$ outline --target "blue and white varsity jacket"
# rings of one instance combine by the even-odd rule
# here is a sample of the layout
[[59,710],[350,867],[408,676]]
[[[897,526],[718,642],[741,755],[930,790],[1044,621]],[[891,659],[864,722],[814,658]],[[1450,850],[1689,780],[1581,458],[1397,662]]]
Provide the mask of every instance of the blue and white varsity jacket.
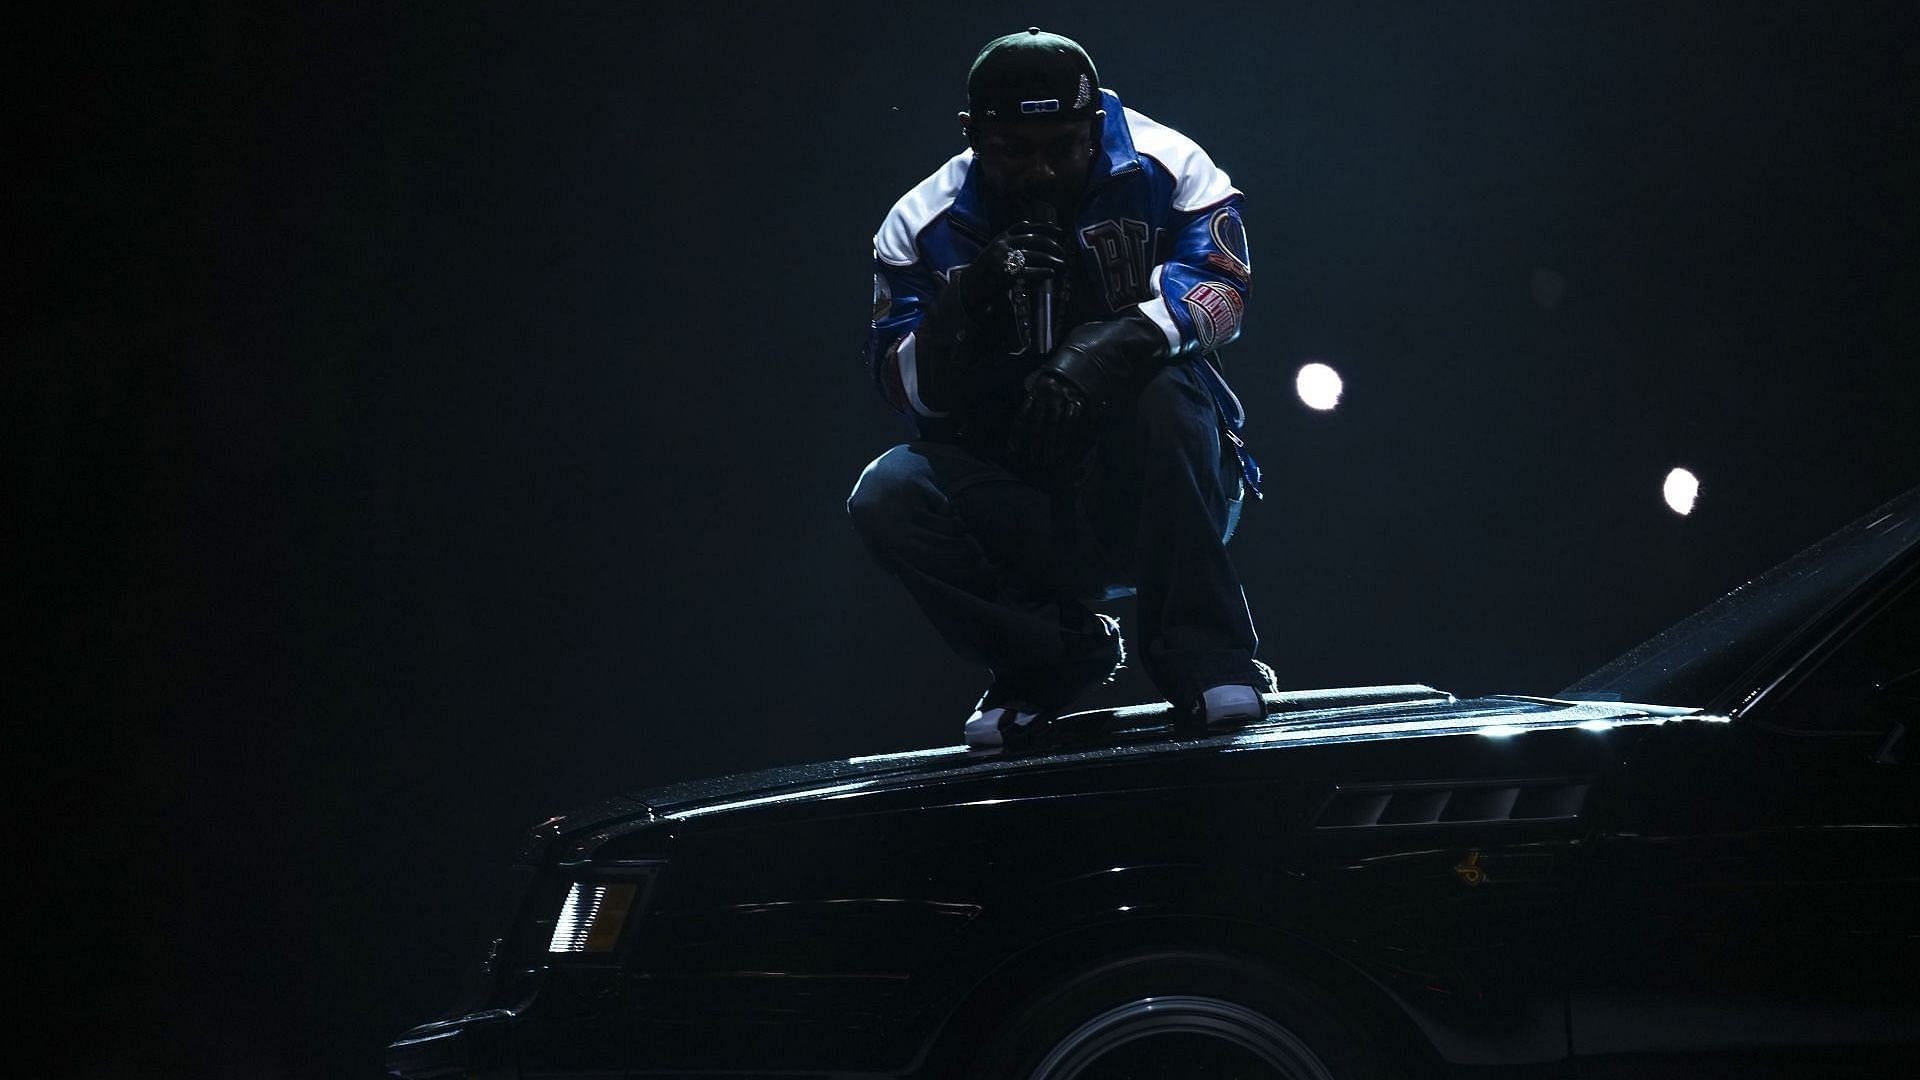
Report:
[[[1236,446],[1244,414],[1236,397],[1206,355],[1239,336],[1252,272],[1241,212],[1243,195],[1200,146],[1184,135],[1122,105],[1112,90],[1101,90],[1105,121],[1101,146],[1071,230],[1083,263],[1080,280],[1093,282],[1102,295],[1090,306],[1097,318],[1118,316],[1136,308],[1164,332],[1173,358],[1187,357],[1218,404],[1227,434]],[[874,296],[867,357],[875,382],[888,403],[911,419],[922,437],[939,437],[944,413],[928,407],[917,391],[914,332],[955,270],[968,266],[997,231],[987,220],[986,200],[970,149],[955,156],[897,201],[874,238]],[[1243,453],[1243,467],[1253,488],[1257,474]]]

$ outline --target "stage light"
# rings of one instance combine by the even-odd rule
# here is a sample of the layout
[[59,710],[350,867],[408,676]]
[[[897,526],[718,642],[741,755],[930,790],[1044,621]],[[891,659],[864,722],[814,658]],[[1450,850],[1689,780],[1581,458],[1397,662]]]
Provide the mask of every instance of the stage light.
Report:
[[1343,381],[1334,369],[1322,362],[1311,362],[1301,367],[1296,377],[1296,390],[1301,400],[1311,408],[1321,411],[1331,410],[1339,404],[1343,390]]
[[1683,516],[1688,515],[1692,512],[1699,492],[1699,481],[1691,472],[1683,468],[1674,468],[1666,477],[1663,487],[1663,493],[1666,503],[1674,512]]

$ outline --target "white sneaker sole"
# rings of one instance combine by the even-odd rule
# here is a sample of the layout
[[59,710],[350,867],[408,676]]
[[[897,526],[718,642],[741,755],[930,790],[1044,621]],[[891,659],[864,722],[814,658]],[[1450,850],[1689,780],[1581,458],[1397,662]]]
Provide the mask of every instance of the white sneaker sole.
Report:
[[[963,737],[966,747],[975,750],[996,750],[1005,747],[1003,727],[1008,721],[1010,711],[1002,706],[984,710],[976,710],[963,726]],[[1038,712],[1012,712],[1011,725],[1018,727],[1024,727],[1037,721]]]
[[1253,687],[1241,685],[1222,685],[1207,690],[1202,694],[1203,723],[1208,730],[1232,730],[1263,719],[1265,715],[1265,705],[1259,693]]

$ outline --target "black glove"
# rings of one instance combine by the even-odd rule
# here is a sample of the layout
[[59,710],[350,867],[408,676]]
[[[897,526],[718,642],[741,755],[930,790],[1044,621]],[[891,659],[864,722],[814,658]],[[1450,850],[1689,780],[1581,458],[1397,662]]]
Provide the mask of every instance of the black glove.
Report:
[[1018,280],[1034,281],[1051,276],[1064,278],[1067,265],[1061,229],[1052,225],[1024,222],[1013,225],[990,242],[940,295],[916,332],[919,389],[922,400],[931,407],[946,410],[961,404],[970,396],[966,386],[975,358],[985,351],[1009,348],[1014,316],[1007,302],[1008,292]]
[[1090,409],[1086,395],[1066,379],[1044,367],[1032,372],[1025,381],[1027,396],[1013,422],[1007,450],[1010,463],[1046,488],[1070,485],[1089,447]]
[[1082,324],[1069,332],[1065,341],[1025,381],[1027,397],[1016,417],[1008,445],[1008,460],[1046,487],[1070,483],[1091,445],[1099,412],[1132,398],[1164,365],[1169,356],[1168,342],[1159,327],[1138,311],[1117,318]]
[[1165,364],[1171,353],[1164,333],[1151,319],[1136,310],[1118,318],[1081,324],[1073,329],[1043,364],[1040,371],[1051,373],[1078,389],[1092,405],[1103,408],[1132,398]]
[[1007,295],[1017,280],[1033,281],[1044,278],[1063,278],[1067,265],[1062,232],[1056,225],[1022,222],[1013,225],[990,242],[959,276],[960,298],[971,321],[976,322],[1004,310]]

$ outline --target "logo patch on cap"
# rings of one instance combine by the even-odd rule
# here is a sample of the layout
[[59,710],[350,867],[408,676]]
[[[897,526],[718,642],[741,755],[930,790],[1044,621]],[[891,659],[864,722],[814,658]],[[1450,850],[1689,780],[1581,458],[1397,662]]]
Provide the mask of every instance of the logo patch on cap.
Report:
[[1086,108],[1091,103],[1091,85],[1087,76],[1083,74],[1078,77],[1078,87],[1072,109],[1077,112]]
[[1061,101],[1057,99],[1031,100],[1020,101],[1020,111],[1024,114],[1049,113],[1061,111]]

